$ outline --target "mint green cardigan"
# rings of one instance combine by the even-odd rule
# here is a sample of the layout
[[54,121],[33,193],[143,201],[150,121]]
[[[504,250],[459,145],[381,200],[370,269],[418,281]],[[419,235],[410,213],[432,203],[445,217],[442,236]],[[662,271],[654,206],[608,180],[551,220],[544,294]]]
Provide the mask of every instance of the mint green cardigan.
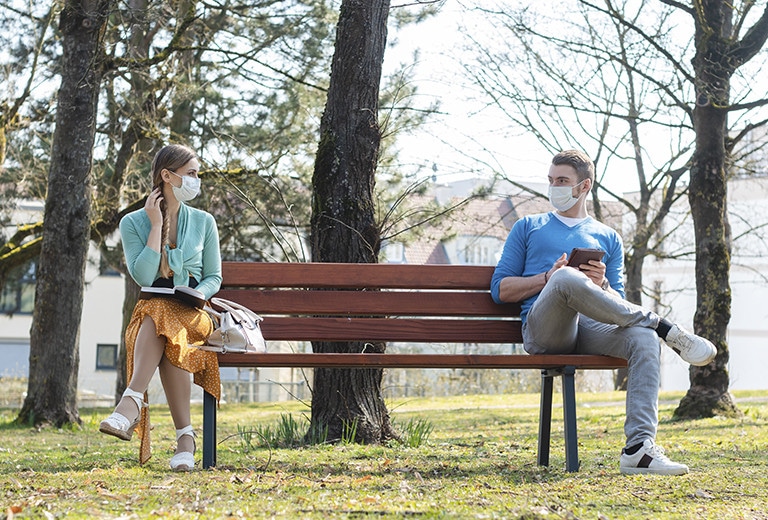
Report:
[[[202,210],[190,207],[182,203],[179,212],[177,228],[177,244],[175,249],[171,249],[166,245],[170,267],[174,273],[173,278],[174,285],[189,286],[189,276],[194,277],[198,282],[197,289],[208,299],[217,293],[222,282],[219,237],[216,222],[212,215]],[[141,286],[151,286],[154,281],[161,277],[159,270],[161,254],[147,246],[147,240],[152,226],[144,208],[130,213],[123,217],[119,225],[127,268],[132,278]]]

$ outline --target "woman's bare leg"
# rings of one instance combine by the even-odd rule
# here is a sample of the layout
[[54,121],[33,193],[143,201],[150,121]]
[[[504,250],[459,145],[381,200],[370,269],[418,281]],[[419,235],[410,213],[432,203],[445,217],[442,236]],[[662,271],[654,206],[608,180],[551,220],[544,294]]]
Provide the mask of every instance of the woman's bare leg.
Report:
[[[134,351],[134,367],[132,376],[128,386],[132,390],[143,394],[147,389],[154,373],[163,358],[165,343],[165,337],[158,337],[155,324],[151,317],[145,316],[137,335]],[[132,421],[137,417],[139,412],[134,401],[130,399],[123,398],[114,410]]]
[[[191,396],[191,388],[190,373],[172,364],[167,358],[163,357],[159,365],[159,371],[171,415],[176,429],[181,429],[191,424],[190,400]],[[184,435],[178,440],[176,452],[189,452],[194,453],[195,449],[194,438],[188,435]]]

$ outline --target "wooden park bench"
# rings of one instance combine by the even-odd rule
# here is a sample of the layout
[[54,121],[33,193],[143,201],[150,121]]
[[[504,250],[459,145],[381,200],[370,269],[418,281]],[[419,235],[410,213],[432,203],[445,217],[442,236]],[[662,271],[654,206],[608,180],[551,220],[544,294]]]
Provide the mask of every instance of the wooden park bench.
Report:
[[[224,262],[223,282],[218,296],[238,302],[264,317],[262,332],[269,345],[269,341],[349,341],[445,344],[508,344],[513,351],[513,344],[522,344],[520,306],[516,304],[495,305],[489,291],[493,266],[445,265]],[[270,352],[262,354],[218,354],[220,367],[426,368],[505,369],[539,369],[542,376],[537,463],[546,467],[549,463],[553,384],[554,377],[562,377],[566,470],[579,470],[574,375],[577,369],[613,369],[627,366],[623,359],[596,355],[565,355],[404,353],[297,353]],[[203,416],[203,468],[216,466],[216,425],[217,403],[212,395],[205,393]]]

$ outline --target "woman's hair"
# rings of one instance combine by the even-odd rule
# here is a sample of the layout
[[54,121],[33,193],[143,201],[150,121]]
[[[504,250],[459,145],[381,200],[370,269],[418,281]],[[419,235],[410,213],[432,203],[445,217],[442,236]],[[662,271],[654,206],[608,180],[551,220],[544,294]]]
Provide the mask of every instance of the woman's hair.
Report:
[[562,151],[555,155],[552,161],[552,165],[567,165],[573,167],[576,171],[579,181],[580,182],[588,178],[594,183],[595,171],[594,162],[583,152],[578,150],[572,149]]
[[[167,169],[174,172],[191,160],[197,158],[196,153],[188,147],[177,144],[171,144],[160,149],[155,156],[152,163],[152,172],[153,190],[163,186],[162,170]],[[164,199],[162,199],[160,206],[163,217],[163,223],[161,249],[160,273],[165,278],[172,276],[172,272],[169,266],[167,253],[165,245],[169,245],[170,222],[166,215],[167,206]]]

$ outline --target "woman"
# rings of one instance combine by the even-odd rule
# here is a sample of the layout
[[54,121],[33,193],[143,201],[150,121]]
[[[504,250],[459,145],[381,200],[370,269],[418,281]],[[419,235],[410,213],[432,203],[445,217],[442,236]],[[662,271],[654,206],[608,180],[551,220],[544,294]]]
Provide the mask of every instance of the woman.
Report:
[[[158,368],[176,431],[177,446],[169,466],[175,471],[191,471],[194,467],[195,443],[190,411],[191,387],[189,373],[193,373],[195,382],[218,399],[220,394],[219,370],[215,353],[195,349],[191,344],[203,344],[213,330],[213,323],[205,311],[168,297],[138,300],[126,332],[128,386],[113,413],[100,424],[100,431],[128,441],[137,427],[141,437],[140,464],[150,459],[148,403],[143,399],[154,372]],[[218,291],[221,283],[221,263],[218,232],[213,216],[204,211],[187,206],[185,202],[193,199],[200,191],[199,162],[194,151],[182,145],[167,145],[157,153],[152,164],[153,188],[143,208],[125,216],[119,224],[127,268],[133,279],[141,286],[190,286],[201,292],[207,300]]]

